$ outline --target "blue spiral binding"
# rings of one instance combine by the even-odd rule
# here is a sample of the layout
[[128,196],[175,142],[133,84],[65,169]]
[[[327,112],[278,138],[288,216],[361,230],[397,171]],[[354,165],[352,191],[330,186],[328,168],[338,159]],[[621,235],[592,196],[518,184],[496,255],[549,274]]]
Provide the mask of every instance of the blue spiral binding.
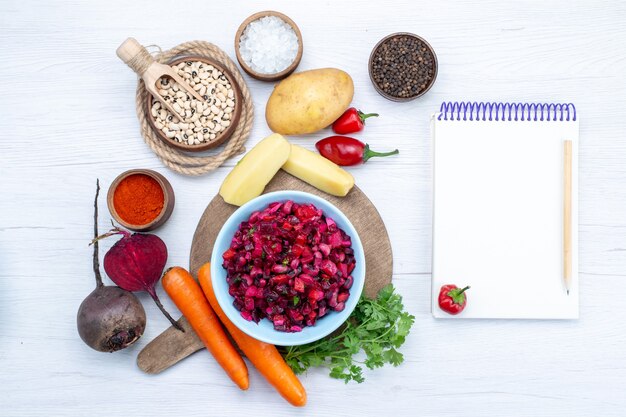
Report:
[[574,104],[570,103],[513,103],[491,102],[443,102],[440,108],[440,112],[437,120],[492,121],[573,121],[577,120],[576,110]]

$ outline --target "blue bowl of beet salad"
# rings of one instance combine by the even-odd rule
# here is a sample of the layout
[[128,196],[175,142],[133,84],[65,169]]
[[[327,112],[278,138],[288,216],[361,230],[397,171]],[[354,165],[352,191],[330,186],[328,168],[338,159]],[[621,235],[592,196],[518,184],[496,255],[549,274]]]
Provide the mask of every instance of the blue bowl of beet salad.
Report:
[[262,195],[245,204],[235,211],[223,226],[215,242],[211,262],[212,281],[217,300],[230,320],[245,333],[261,341],[282,346],[300,345],[318,340],[331,333],[346,321],[356,306],[363,289],[365,277],[365,259],[362,245],[354,226],[338,208],[322,198],[308,193],[296,191],[279,191]]

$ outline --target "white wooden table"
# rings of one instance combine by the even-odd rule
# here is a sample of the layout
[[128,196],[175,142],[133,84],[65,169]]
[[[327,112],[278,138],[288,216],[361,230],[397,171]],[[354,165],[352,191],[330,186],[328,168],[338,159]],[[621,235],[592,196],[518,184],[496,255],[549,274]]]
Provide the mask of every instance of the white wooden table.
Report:
[[[0,111],[0,317],[0,416],[94,415],[245,416],[443,415],[522,416],[624,415],[626,404],[626,281],[626,81],[626,5],[621,1],[456,1],[334,2],[250,1],[216,2],[188,0],[175,12],[172,2],[3,0],[0,4]],[[382,114],[359,136],[378,150],[400,148],[400,157],[376,160],[352,170],[358,183],[377,206],[388,227],[394,251],[394,282],[417,321],[404,347],[405,364],[366,373],[366,382],[358,386],[330,379],[325,370],[315,370],[302,377],[310,398],[306,409],[290,408],[253,369],[248,393],[237,390],[206,352],[198,353],[158,376],[145,375],[134,365],[138,350],[169,325],[148,297],[141,294],[149,320],[144,337],[132,348],[112,354],[94,352],[79,340],[74,319],[80,302],[94,288],[90,247],[93,191],[97,176],[105,187],[123,170],[140,167],[155,169],[167,176],[176,190],[176,208],[169,222],[158,232],[171,251],[168,265],[187,265],[191,239],[198,219],[235,160],[210,175],[197,178],[178,176],[162,166],[140,137],[134,110],[135,75],[115,56],[115,48],[128,36],[167,48],[194,38],[212,41],[234,57],[233,36],[240,22],[253,12],[271,8],[291,16],[303,31],[305,51],[299,70],[331,66],[347,70],[355,80],[355,106]],[[573,101],[581,118],[580,181],[580,321],[435,321],[430,315],[431,155],[428,120],[442,100]],[[370,50],[381,37],[395,31],[412,31],[428,39],[438,54],[440,69],[435,87],[423,98],[404,104],[388,102],[375,92],[366,73]],[[270,133],[262,114],[272,85],[248,79],[257,112],[249,147]],[[292,140],[310,147],[328,131]],[[109,217],[102,197],[100,227],[106,229]],[[168,310],[179,313],[158,287]]]

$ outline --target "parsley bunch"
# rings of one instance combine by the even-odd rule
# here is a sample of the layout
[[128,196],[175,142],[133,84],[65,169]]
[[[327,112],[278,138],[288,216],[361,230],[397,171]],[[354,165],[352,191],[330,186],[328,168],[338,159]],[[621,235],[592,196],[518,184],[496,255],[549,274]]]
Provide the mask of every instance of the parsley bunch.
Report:
[[[402,303],[402,297],[394,292],[394,285],[390,284],[381,290],[376,299],[371,299],[364,296],[360,299],[354,311],[339,333],[310,344],[285,348],[283,355],[288,365],[293,369],[296,374],[301,374],[311,367],[325,366],[330,368],[330,377],[342,379],[347,383],[352,380],[360,383],[364,381],[362,364],[371,369],[381,367],[387,363],[397,367],[404,359],[402,354],[397,350],[404,342],[414,322],[415,317],[406,312]],[[366,353],[366,358],[364,362],[357,361],[352,357],[362,350]]]

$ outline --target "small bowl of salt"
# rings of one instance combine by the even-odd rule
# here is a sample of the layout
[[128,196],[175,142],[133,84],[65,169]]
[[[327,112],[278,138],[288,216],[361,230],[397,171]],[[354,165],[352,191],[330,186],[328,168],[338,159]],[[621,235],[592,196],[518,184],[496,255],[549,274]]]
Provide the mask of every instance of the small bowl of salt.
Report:
[[253,78],[264,81],[276,81],[284,78],[293,72],[299,64],[303,53],[302,35],[298,27],[290,18],[283,14],[275,11],[263,11],[248,17],[238,28],[235,38],[235,50],[238,61],[244,71]]

